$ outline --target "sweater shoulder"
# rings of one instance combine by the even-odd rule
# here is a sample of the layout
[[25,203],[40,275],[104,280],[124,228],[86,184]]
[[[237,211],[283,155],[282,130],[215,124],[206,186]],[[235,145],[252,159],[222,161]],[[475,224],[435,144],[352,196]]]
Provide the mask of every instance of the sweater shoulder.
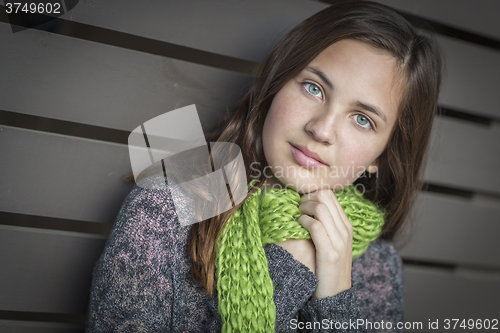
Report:
[[402,262],[400,254],[391,241],[384,239],[378,238],[370,244],[366,251],[360,258],[362,262],[371,262],[371,264],[390,264],[395,266],[399,266]]
[[179,224],[178,211],[183,210],[188,213],[192,213],[192,206],[190,200],[176,189],[168,186],[162,176],[151,176],[135,185],[122,204],[106,246],[106,254],[119,253],[135,260],[142,258],[148,253],[156,253],[156,257],[169,252],[174,248],[181,248],[186,245],[190,228]]

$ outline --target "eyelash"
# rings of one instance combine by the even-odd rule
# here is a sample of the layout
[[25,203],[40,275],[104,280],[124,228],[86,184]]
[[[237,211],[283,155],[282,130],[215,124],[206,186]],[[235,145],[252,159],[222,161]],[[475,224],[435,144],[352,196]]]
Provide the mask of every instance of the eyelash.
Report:
[[370,118],[365,115],[361,113],[360,113],[353,115],[353,117],[355,116],[360,116],[365,117],[368,121],[369,127],[366,127],[361,125],[353,118],[355,124],[363,129],[368,130],[374,130],[374,126],[373,123]]
[[316,95],[312,95],[314,94],[310,93],[306,87],[308,85],[317,86],[315,87],[319,88],[322,98],[321,96],[321,101],[323,96],[324,95],[322,90],[320,86],[314,83],[305,81],[306,82],[302,82],[301,84],[306,93],[314,97],[319,97]]

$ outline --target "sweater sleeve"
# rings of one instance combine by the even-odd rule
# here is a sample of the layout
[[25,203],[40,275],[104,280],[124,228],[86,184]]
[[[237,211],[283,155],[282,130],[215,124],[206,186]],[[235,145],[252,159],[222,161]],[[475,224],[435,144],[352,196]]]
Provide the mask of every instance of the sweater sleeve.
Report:
[[[276,321],[276,332],[402,332],[396,328],[397,322],[402,321],[403,316],[402,301],[403,294],[402,265],[401,258],[391,243],[387,241],[378,240],[373,242],[365,253],[353,262],[352,275],[352,288],[333,296],[315,300],[312,295],[317,286],[318,281],[314,275],[307,267],[296,260],[284,249],[274,244],[266,246],[270,274],[275,284],[275,303],[277,308]],[[377,325],[383,321],[386,325],[382,329]],[[387,327],[387,322],[391,322],[391,329]]]
[[[334,296],[322,299],[311,298],[319,282],[312,271],[294,258],[288,251],[275,244],[269,244],[265,247],[270,275],[274,283],[274,300],[276,307],[276,332],[318,332],[330,327],[331,322],[340,322],[359,317],[359,306],[357,300],[355,287]],[[352,332],[352,330],[337,330],[341,332]]]
[[311,298],[300,312],[297,324],[300,322],[303,328],[298,331],[317,332],[365,332],[361,327],[357,327],[356,323],[360,315],[360,310],[357,297],[357,291],[355,286],[351,288],[331,297],[320,299]]
[[158,255],[161,250],[155,242],[160,233],[165,239],[171,239],[172,235],[171,221],[174,217],[172,207],[168,204],[166,191],[145,189],[135,186],[123,204],[105,248],[94,269],[87,326],[87,332],[157,332],[170,331],[172,319],[172,301],[170,297],[173,293],[173,274],[170,261],[164,260],[169,255]]
[[296,332],[290,327],[290,323],[294,320],[299,310],[304,306],[316,289],[318,281],[312,272],[305,265],[294,259],[290,253],[278,245],[272,243],[266,245],[264,248],[267,256],[269,273],[274,285],[274,292],[273,297],[276,308],[276,317],[275,332]]
[[135,186],[123,203],[103,252],[94,269],[86,332],[160,332],[201,331],[202,324],[211,318],[206,309],[206,299],[202,288],[190,279],[190,267],[187,258],[187,241],[190,228],[179,226],[176,209],[187,209],[191,206],[187,201],[183,204],[176,201],[175,206],[171,195],[177,195],[171,187],[166,187],[163,179],[157,179],[143,187]]

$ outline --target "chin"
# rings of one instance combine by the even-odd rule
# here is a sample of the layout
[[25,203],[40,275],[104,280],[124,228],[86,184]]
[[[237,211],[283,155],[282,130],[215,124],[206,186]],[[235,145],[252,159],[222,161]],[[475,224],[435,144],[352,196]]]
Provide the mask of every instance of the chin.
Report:
[[336,191],[340,190],[349,185],[350,184],[343,184],[339,182],[333,182],[330,180],[326,181],[325,179],[318,179],[312,182],[307,180],[299,181],[294,183],[293,189],[299,193],[304,193],[302,194],[314,192],[320,190],[329,190]]

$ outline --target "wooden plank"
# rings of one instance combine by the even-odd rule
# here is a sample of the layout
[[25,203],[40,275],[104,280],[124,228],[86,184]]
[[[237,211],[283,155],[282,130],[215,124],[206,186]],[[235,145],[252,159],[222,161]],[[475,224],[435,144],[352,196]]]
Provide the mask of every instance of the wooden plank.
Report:
[[0,24],[0,38],[9,48],[0,48],[2,80],[0,87],[0,109],[34,115],[123,130],[131,131],[142,123],[161,114],[195,103],[205,132],[215,125],[220,116],[238,100],[247,91],[243,87],[251,81],[250,76],[149,54],[67,37],[36,30],[27,30],[19,34],[13,34],[8,24]]
[[498,88],[500,84],[500,52],[484,47],[479,47],[471,43],[461,41],[448,37],[438,36],[438,40],[445,54],[446,62],[446,73],[443,86],[439,100],[442,105],[476,114],[494,118],[500,120],[500,94],[498,94]]
[[61,313],[86,313],[87,309],[93,268],[104,247],[105,240],[101,238],[93,238],[82,234],[75,237],[75,233],[49,232],[44,230],[4,226],[0,226],[0,261],[3,267],[0,273],[0,309],[15,311],[50,312]]
[[283,33],[313,14],[330,5],[325,3],[299,0],[275,0],[271,1],[261,0],[235,2],[224,0],[209,1],[189,0],[178,2],[156,0],[150,2],[146,5],[133,1],[108,0],[94,7],[91,3],[82,2],[74,8],[71,14],[71,20],[79,22],[167,42],[202,50],[257,62],[261,61],[268,51],[277,41],[277,36]]
[[500,201],[494,206],[486,206],[471,200],[432,193],[422,193],[413,211],[416,223],[411,241],[402,249],[401,253],[404,258],[430,262],[440,262],[468,266],[482,266],[500,269],[500,249],[498,245],[497,236],[500,232]]
[[389,0],[376,0],[374,1],[388,5],[396,9],[428,19],[435,20],[451,26],[459,28],[494,38],[500,39],[500,22],[497,18],[500,11],[500,3],[495,0],[483,0],[473,2],[469,0],[425,0],[411,1]]
[[[500,280],[498,276],[488,275],[471,277],[459,271],[455,272],[416,267],[405,266],[405,322],[423,322],[423,329],[405,330],[409,332],[455,331],[451,329],[445,330],[444,319],[457,319],[461,320],[475,319],[495,319],[499,320],[500,304],[498,300],[500,296]],[[434,322],[438,319],[439,330],[428,329],[429,321]],[[490,330],[467,330],[463,331],[486,332]],[[456,331],[462,331],[460,327]]]
[[496,125],[489,127],[447,117],[437,117],[433,129],[431,139],[429,157],[424,179],[432,183],[471,190],[477,190],[494,193],[500,193],[500,177],[495,176],[500,165],[500,149],[498,145],[500,141],[500,126]]
[[3,154],[0,164],[0,182],[2,186],[0,193],[0,211],[45,216],[93,222],[113,223],[121,204],[133,185],[125,183],[122,178],[131,171],[128,149],[125,145],[113,144],[64,136],[0,126],[0,150]]

